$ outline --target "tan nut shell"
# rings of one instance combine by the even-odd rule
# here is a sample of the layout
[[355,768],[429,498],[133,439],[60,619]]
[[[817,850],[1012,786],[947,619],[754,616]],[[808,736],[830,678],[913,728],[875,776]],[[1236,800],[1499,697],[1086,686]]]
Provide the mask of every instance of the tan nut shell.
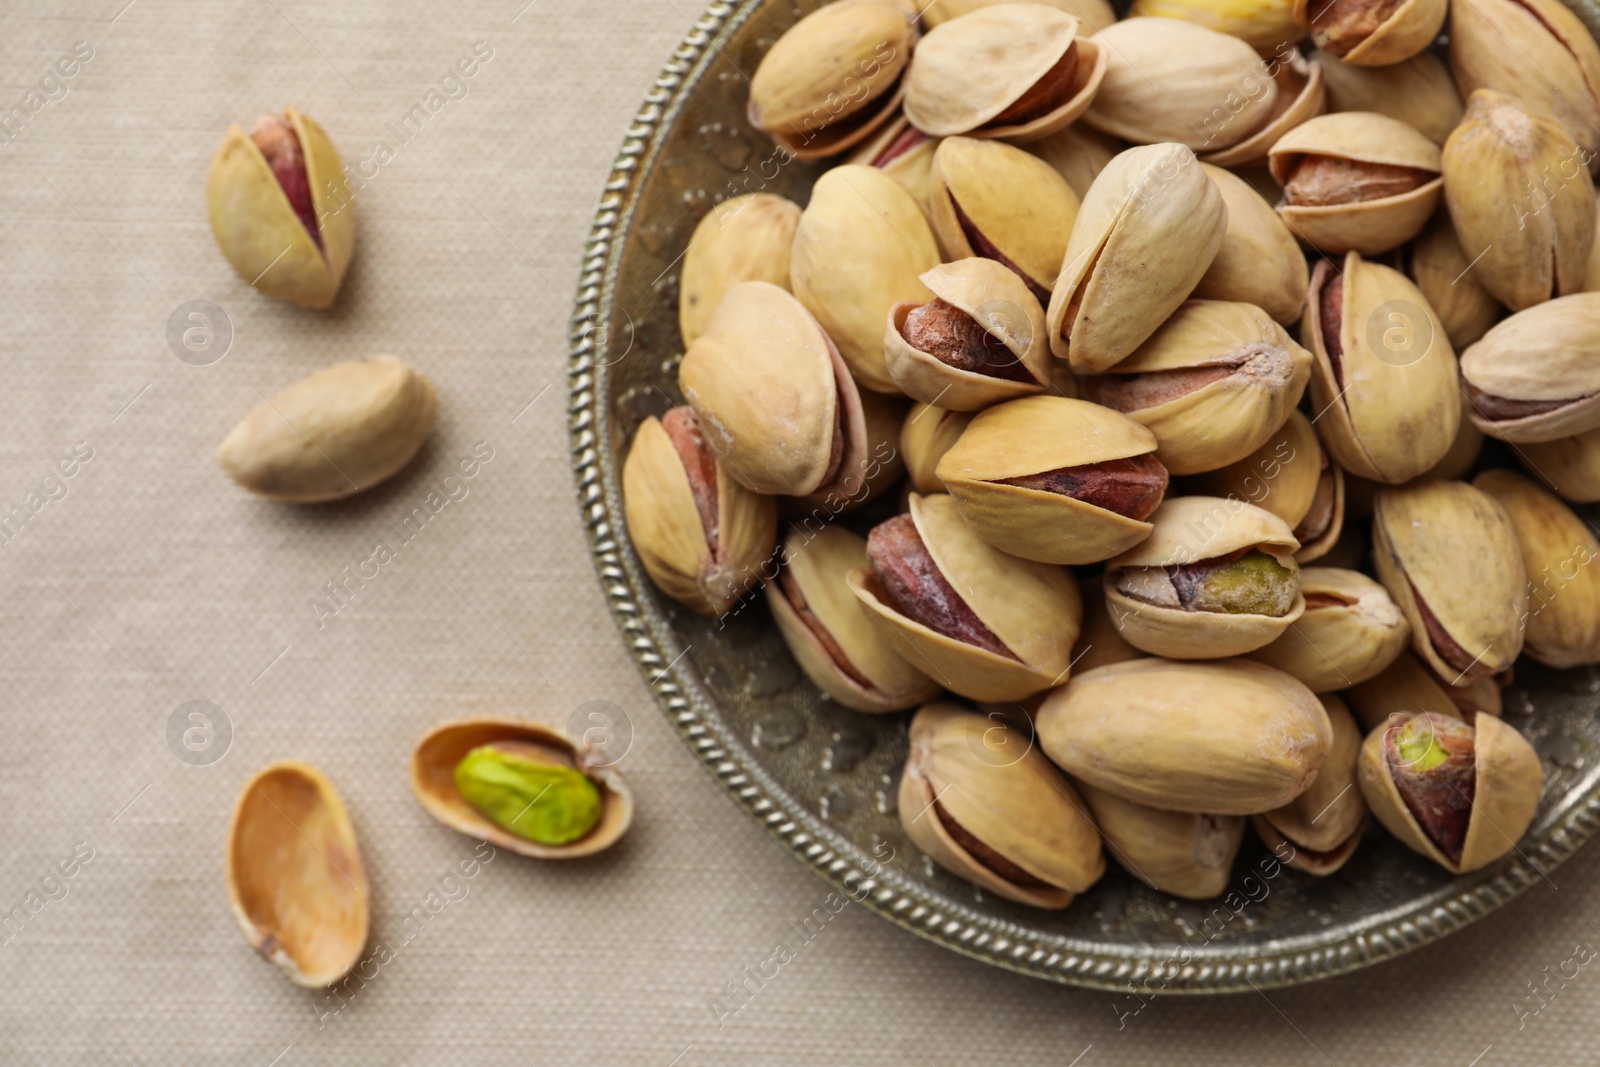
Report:
[[974,417],[972,413],[950,411],[919,402],[911,409],[901,430],[900,451],[904,458],[912,489],[924,495],[946,491],[935,471],[944,454],[959,438]]
[[[934,27],[918,45],[917,57],[906,79],[904,110],[912,125],[932,136],[998,137],[1016,141],[1030,141],[1064,128],[1083,114],[1098,90],[1107,70],[1108,58],[1094,42],[1080,39],[1078,18],[1040,4],[1005,3],[984,7]],[[994,126],[991,122],[1037,83],[1073,48],[1077,47],[1077,65],[1070,98],[1048,114],[1021,125]]]
[[[1383,67],[1403,61],[1424,51],[1438,37],[1448,10],[1448,0],[1402,0],[1388,17],[1342,57],[1345,63],[1358,66]],[[1294,18],[1299,25],[1312,27],[1314,40],[1316,28],[1310,16],[1308,0],[1294,0]]]
[[1411,626],[1382,585],[1358,571],[1310,566],[1301,571],[1302,591],[1307,599],[1307,610],[1274,642],[1249,654],[1251,658],[1290,673],[1318,694],[1346,689],[1379,675],[1407,648]]
[[965,313],[1005,346],[1034,378],[1030,384],[951,366],[913,346],[903,335],[907,317],[922,304],[918,302],[898,303],[889,308],[883,342],[885,364],[891,379],[903,392],[917,400],[955,410],[975,411],[1003,401],[1043,392],[1050,382],[1052,360],[1046,339],[1043,310],[1025,282],[1011,270],[992,259],[972,258],[937,266],[922,275],[920,280],[934,296]]
[[1571,437],[1540,443],[1524,443],[1517,448],[1518,457],[1529,471],[1570,503],[1600,503],[1600,427]]
[[[1412,649],[1447,683],[1460,686],[1509,669],[1522,649],[1524,617],[1528,607],[1527,579],[1514,527],[1504,508],[1492,496],[1462,482],[1427,480],[1381,489],[1375,500],[1373,557],[1378,577],[1410,622]],[[1447,634],[1475,661],[1466,671],[1445,662],[1435,648],[1416,604],[1419,595]]]
[[232,910],[250,944],[281,968],[295,984],[311,988],[327,987],[345,976],[359,959],[370,929],[370,891],[360,851],[347,811],[331,783],[314,766],[287,760],[270,765],[253,776],[241,792],[232,815],[226,851],[226,881]]
[[1102,373],[1133,352],[1181,304],[1206,272],[1222,244],[1228,214],[1219,190],[1198,165],[1192,151],[1179,143],[1132,148],[1115,157],[1094,181],[1077,215],[1046,313],[1052,351],[1079,373]]
[[1085,401],[1055,396],[1038,396],[1007,402],[980,412],[941,460],[937,472],[963,518],[986,541],[1007,553],[1046,563],[1083,564],[1107,559],[1143,540],[1153,529],[1149,523],[1058,493],[1002,483],[1010,479],[1059,469],[1149,454],[1156,448],[1156,439],[1145,427],[1117,412]]
[[1466,382],[1490,396],[1529,401],[1574,401],[1552,410],[1515,419],[1488,419],[1477,407],[1468,407],[1473,423],[1487,435],[1520,444],[1546,442],[1585,433],[1600,426],[1600,362],[1594,355],[1600,348],[1600,293],[1580,293],[1546,302],[1506,318],[1462,354],[1459,373]]
[[1227,225],[1219,251],[1191,294],[1196,299],[1235,301],[1257,305],[1281,325],[1290,326],[1299,320],[1304,309],[1310,269],[1293,234],[1271,205],[1248,183],[1223,167],[1201,164],[1206,175],[1213,181],[1225,204]]
[[285,502],[312,503],[339,499],[372,487],[401,470],[416,454],[434,424],[438,402],[430,380],[392,357],[381,356],[336,364],[299,381],[259,405],[226,436],[218,448],[218,461],[232,480],[252,492]]
[[[1455,441],[1461,417],[1457,364],[1443,326],[1418,288],[1403,273],[1348,253],[1338,273],[1324,260],[1314,270],[1300,339],[1314,357],[1309,393],[1323,444],[1345,472],[1374,481],[1397,485],[1425,472],[1446,456]],[[1342,354],[1338,372],[1330,357],[1320,310],[1324,285],[1342,277],[1342,307],[1339,332]]]
[[1312,785],[1333,739],[1328,717],[1318,699],[1292,677],[1263,665],[1238,659],[1193,664],[1143,658],[1087,672],[1047,696],[1036,717],[1037,736],[1046,754],[1077,780],[1135,802],[1168,810],[1233,815],[1255,814],[1284,806]]
[[1208,899],[1221,895],[1227,887],[1236,855],[1242,842],[1246,820],[1239,816],[1167,811],[1128,800],[1080,781],[1077,789],[1089,807],[1102,834],[1107,852],[1119,865],[1150,888],[1187,899]]
[[[1091,33],[1116,21],[1116,15],[1107,0],[1033,0],[1077,17]],[[923,8],[922,21],[929,29],[982,8],[1013,0],[915,0]]]
[[295,211],[261,151],[239,124],[231,126],[212,160],[207,181],[208,212],[215,239],[237,274],[262,292],[311,308],[327,308],[335,299],[351,259],[355,241],[355,211],[338,152],[321,126],[290,104],[283,113],[295,130],[302,150],[313,207],[324,246],[320,250]]
[[[1071,783],[1032,745],[1032,739],[1013,728],[945,701],[925,705],[912,719],[909,730],[909,754],[899,788],[898,810],[908,838],[942,867],[1006,899],[1041,908],[1063,908],[1102,877],[1105,867],[1099,832]],[[954,822],[974,838],[1045,885],[1041,887],[1009,882],[970,854],[948,831],[933,806],[935,801]]]
[[1384,757],[1384,738],[1391,724],[1383,722],[1371,730],[1361,748],[1358,781],[1373,814],[1403,844],[1455,874],[1481,869],[1513,849],[1537,813],[1544,777],[1537,754],[1516,729],[1494,717],[1480,712],[1472,720],[1475,732],[1475,784],[1472,811],[1459,864],[1449,862],[1417,823],[1397,789]]
[[[1066,181],[1080,201],[1096,177],[1114,157],[1127,147],[1125,143],[1082,124],[1076,123],[1047,137],[1029,143],[1026,149],[1053,167]],[[1052,272],[1059,269],[1059,261],[1052,266]]]
[[[1339,697],[1329,694],[1320,697],[1332,728],[1332,742],[1314,783],[1286,806],[1255,817],[1258,832],[1264,825],[1295,847],[1296,855],[1287,863],[1321,877],[1332,873],[1344,865],[1358,844],[1368,809],[1355,780],[1364,733]],[[1278,842],[1266,840],[1270,848]]]
[[1600,544],[1589,525],[1553,495],[1522,476],[1507,470],[1486,470],[1472,484],[1495,498],[1508,513],[1522,550],[1524,566],[1532,586],[1525,632],[1525,652],[1543,664],[1561,669],[1600,662],[1600,556]]
[[962,519],[949,495],[912,496],[909,501],[910,513],[924,542],[944,577],[991,632],[1019,658],[1013,660],[947,637],[904,616],[878,599],[866,583],[866,571],[853,571],[848,579],[851,589],[906,660],[951,691],[974,700],[1014,701],[1064,682],[1083,616],[1077,586],[1062,568],[1023,560],[990,547]]
[[1264,163],[1272,146],[1288,131],[1327,110],[1322,67],[1308,60],[1297,51],[1290,51],[1286,55],[1268,60],[1268,70],[1279,90],[1268,121],[1244,140],[1219,150],[1208,151],[1200,157],[1204,162],[1218,166],[1237,167]]
[[1293,0],[1151,0],[1134,0],[1129,13],[1131,17],[1163,17],[1181,19],[1245,41],[1263,57],[1269,58],[1304,38],[1306,31],[1293,20]]
[[[1193,477],[1191,490],[1212,496],[1237,498],[1264,508],[1288,523],[1302,545],[1295,559],[1304,564],[1323,557],[1337,542],[1343,530],[1345,503],[1344,475],[1338,466],[1329,462],[1309,420],[1298,411],[1291,411],[1284,425],[1248,457],[1228,466]],[[1331,483],[1331,509],[1327,525],[1319,531],[1301,529],[1322,492],[1324,480]]]
[[1438,55],[1431,51],[1424,51],[1399,63],[1377,67],[1363,67],[1342,62],[1328,53],[1318,52],[1314,59],[1323,69],[1327,98],[1327,109],[1331,112],[1377,112],[1408,124],[1441,146],[1463,116],[1463,102],[1448,69]]
[[[1409,650],[1405,650],[1379,674],[1340,693],[1356,716],[1364,730],[1370,730],[1396,713],[1430,712],[1460,719],[1468,716],[1462,710],[1463,704],[1477,703],[1466,699],[1473,689],[1448,687]],[[1498,703],[1495,708],[1470,708],[1474,712],[1479,710],[1498,715]]]
[[[931,171],[933,156],[940,142],[935,138],[930,138],[911,127],[902,114],[886,123],[875,137],[859,146],[844,162],[874,166],[892,178],[910,193],[925,213],[931,217]],[[886,159],[892,149],[896,154]]]
[[780,515],[794,518],[802,514],[811,515],[819,521],[854,510],[868,503],[896,484],[905,472],[904,462],[896,444],[909,404],[905,397],[860,391],[858,397],[864,432],[860,447],[846,446],[846,457],[835,480],[810,495],[780,500]]
[[1502,315],[1504,308],[1478,281],[1447,212],[1439,212],[1414,242],[1405,256],[1406,272],[1423,294],[1443,325],[1453,348],[1459,352],[1478,340]]
[[1260,508],[1235,499],[1191,496],[1167,498],[1150,518],[1155,530],[1143,542],[1108,562],[1103,582],[1107,605],[1124,638],[1139,649],[1170,659],[1213,659],[1241,655],[1262,647],[1281,636],[1304,612],[1304,598],[1298,589],[1290,610],[1284,615],[1231,614],[1170,608],[1132,598],[1115,586],[1121,568],[1173,566],[1226,556],[1242,549],[1256,548],[1277,558],[1286,568],[1299,572],[1293,554],[1300,545],[1282,519]]
[[733,285],[748,281],[764,281],[787,288],[790,274],[790,250],[802,212],[798,205],[776,194],[758,193],[731,198],[717,205],[697,225],[684,255],[680,278],[679,324],[685,350],[700,336],[720,300]]
[[1083,673],[1098,667],[1145,657],[1149,654],[1134,647],[1124,639],[1110,614],[1099,575],[1080,577],[1078,581],[1084,612],[1082,625],[1072,661],[1076,672]]

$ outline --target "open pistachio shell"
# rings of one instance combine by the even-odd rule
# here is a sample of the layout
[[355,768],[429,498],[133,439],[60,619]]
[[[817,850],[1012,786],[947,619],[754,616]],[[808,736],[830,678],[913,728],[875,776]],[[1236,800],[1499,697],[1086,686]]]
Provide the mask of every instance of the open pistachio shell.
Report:
[[1377,494],[1373,524],[1373,555],[1378,577],[1410,622],[1412,647],[1447,684],[1461,686],[1508,669],[1522,649],[1524,620],[1528,609],[1527,577],[1514,527],[1504,508],[1491,495],[1464,483],[1431,479],[1383,489]]
[[[1066,181],[1080,201],[1098,174],[1113,158],[1127,147],[1124,142],[1082,124],[1076,123],[1047,137],[1028,143],[1027,150],[1051,165]],[[1052,268],[1059,269],[1059,262]]]
[[1153,889],[1187,899],[1208,899],[1221,895],[1227,887],[1236,855],[1242,842],[1246,820],[1240,816],[1168,811],[1129,800],[1080,781],[1076,788],[1089,807],[1104,840],[1107,854],[1129,873]]
[[1268,510],[1289,524],[1301,546],[1295,557],[1302,565],[1324,556],[1339,539],[1344,526],[1345,496],[1343,471],[1330,462],[1309,420],[1298,411],[1291,411],[1284,425],[1248,457],[1228,466],[1192,477],[1191,488],[1210,496],[1239,498]]
[[1439,212],[1416,239],[1401,252],[1404,271],[1417,286],[1439,318],[1454,349],[1460,351],[1476,341],[1501,317],[1504,309],[1495,297],[1479,283],[1447,212]]
[[684,255],[680,278],[679,324],[685,350],[702,334],[713,311],[729,289],[744,281],[764,281],[787,288],[790,274],[790,250],[801,215],[799,206],[776,194],[758,193],[731,198],[715,206],[696,227]]
[[948,636],[901,613],[889,603],[869,569],[854,570],[848,577],[850,588],[905,659],[951,691],[974,700],[1006,701],[1019,699],[1062,683],[1067,675],[1083,612],[1076,585],[1063,569],[1010,556],[988,545],[960,516],[949,495],[910,496],[910,516],[939,573],[995,638],[1011,653],[1009,657]]
[[1278,843],[1273,835],[1294,845],[1295,855],[1286,861],[1291,866],[1323,877],[1343,867],[1358,843],[1368,810],[1360,790],[1355,788],[1358,762],[1364,734],[1340,698],[1330,694],[1319,697],[1332,727],[1332,741],[1313,785],[1287,805],[1255,817],[1254,824],[1270,848]]
[[1600,426],[1600,361],[1593,356],[1600,347],[1600,293],[1580,293],[1542,303],[1503,320],[1462,353],[1459,372],[1468,390],[1470,419],[1485,434],[1520,445],[1553,441],[1582,434]]
[[861,145],[846,159],[847,163],[877,167],[911,193],[926,215],[931,216],[931,172],[933,156],[940,142],[912,127],[902,114],[887,122],[875,137]]
[[230,823],[226,857],[227,888],[233,911],[250,944],[281,968],[295,984],[312,988],[325,987],[342,979],[358,961],[370,928],[370,891],[361,855],[348,814],[332,784],[316,769],[304,763],[287,761],[272,764],[254,775],[241,792]]
[[1235,301],[1257,305],[1281,325],[1290,326],[1299,320],[1304,309],[1310,269],[1292,232],[1270,204],[1248,183],[1223,167],[1202,164],[1203,170],[1219,190],[1226,208],[1227,227],[1218,253],[1191,294],[1196,299]]
[[1569,503],[1600,503],[1600,427],[1570,437],[1539,443],[1522,443],[1516,450],[1519,459],[1528,470]]
[[[613,766],[603,764],[593,753],[554,730],[536,723],[512,719],[474,718],[445,723],[424,734],[411,755],[410,778],[413,793],[429,814],[450,828],[523,856],[542,859],[570,859],[593,855],[613,845],[629,827],[634,809],[631,791]],[[544,845],[510,832],[468,802],[456,784],[456,768],[469,753],[484,746],[493,746],[511,754],[554,765],[573,767],[589,778],[599,791],[601,804],[600,819],[584,836],[563,845]]]
[[[1392,730],[1399,730],[1415,715],[1398,715],[1372,729],[1362,746],[1357,780],[1375,817],[1403,844],[1457,875],[1479,869],[1513,850],[1536,814],[1544,780],[1539,758],[1527,741],[1512,726],[1481,712],[1472,718],[1472,785],[1468,820],[1459,860],[1449,858],[1418,821],[1397,786],[1386,739]],[[1467,798],[1456,792],[1464,806]]]
[[1290,673],[1318,694],[1345,689],[1381,674],[1406,648],[1411,631],[1408,622],[1383,586],[1358,571],[1323,567],[1308,567],[1301,570],[1302,592],[1306,600],[1306,610],[1279,639],[1249,654],[1251,658]]
[[1391,5],[1381,0],[1295,0],[1294,17],[1297,23],[1310,29],[1311,37],[1319,49],[1355,66],[1382,67],[1403,61],[1424,51],[1439,35],[1449,7],[1448,0],[1402,0]]
[[1323,113],[1327,107],[1322,68],[1291,49],[1286,55],[1272,57],[1267,67],[1279,91],[1267,122],[1244,140],[1219,150],[1207,151],[1200,157],[1203,162],[1220,166],[1237,167],[1266,162],[1271,147],[1289,130]]
[[[1108,0],[1033,0],[1078,18],[1088,32],[1095,32],[1117,20],[1116,16]],[[1009,0],[914,0],[923,8],[922,21],[929,29],[980,9],[1014,1]]]
[[1185,664],[1154,658],[1129,661],[1086,672],[1047,696],[1036,717],[1037,737],[1046,754],[1076,780],[1138,803],[1167,810],[1230,815],[1254,814],[1283,807],[1306,790],[1315,779],[1333,740],[1328,717],[1318,699],[1294,678],[1261,664],[1240,660]]
[[[937,474],[966,522],[987,542],[1010,554],[1047,563],[1087,564],[1109,558],[1147,538],[1152,528],[1145,519],[1160,500],[1168,479],[1158,462],[1131,469],[1115,462],[1151,455],[1157,441],[1147,429],[1119,413],[1085,401],[1045,395],[1001,404],[980,412],[940,461]],[[1017,483],[1021,478],[1064,470],[1072,478],[1060,491]]]
[[1129,12],[1130,17],[1164,17],[1184,20],[1244,41],[1265,59],[1280,54],[1304,38],[1306,31],[1293,20],[1293,0],[1150,0],[1134,0]]
[[[1146,540],[1108,562],[1103,582],[1108,607],[1124,638],[1139,649],[1171,659],[1214,659],[1244,654],[1267,645],[1281,635],[1306,609],[1294,552],[1299,546],[1287,524],[1269,512],[1238,500],[1193,496],[1167,499],[1151,518],[1154,530]],[[1178,584],[1186,568],[1197,571],[1198,588],[1186,598]],[[1219,582],[1213,604],[1206,592]]]
[[950,702],[926,704],[912,719],[909,730],[909,754],[899,788],[898,810],[908,837],[943,868],[1006,899],[1041,908],[1062,908],[1100,879],[1106,868],[1099,834],[1085,804],[1065,777],[1033,746],[1031,737],[995,718],[974,713]]
[[973,418],[973,413],[956,412],[919,402],[908,413],[900,434],[900,453],[904,458],[912,489],[924,495],[946,491],[936,473],[936,469],[945,452],[957,441]]
[[282,113],[299,144],[317,236],[313,236],[297,213],[273,169],[249,133],[237,124],[230,127],[210,166],[207,183],[208,215],[217,243],[239,276],[264,293],[310,308],[325,308],[334,301],[352,257],[355,238],[355,211],[338,152],[321,126],[290,105]]
[[1463,102],[1448,69],[1440,57],[1432,51],[1423,51],[1408,59],[1392,65],[1374,67],[1349,64],[1325,52],[1318,52],[1314,60],[1322,67],[1327,97],[1327,109],[1331,112],[1376,112],[1407,123],[1441,146],[1463,116]]

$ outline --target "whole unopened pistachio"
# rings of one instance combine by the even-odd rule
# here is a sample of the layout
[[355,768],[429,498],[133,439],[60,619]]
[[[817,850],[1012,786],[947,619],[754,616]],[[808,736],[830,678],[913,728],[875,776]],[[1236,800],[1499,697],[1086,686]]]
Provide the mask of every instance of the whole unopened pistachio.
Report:
[[1328,694],[1320,697],[1333,731],[1330,747],[1313,784],[1286,806],[1255,816],[1251,822],[1268,847],[1274,849],[1285,840],[1295,848],[1288,865],[1318,876],[1328,876],[1343,867],[1358,846],[1368,810],[1360,790],[1355,789],[1363,732],[1339,697]]
[[1600,503],[1600,427],[1569,437],[1541,443],[1525,443],[1518,446],[1517,455],[1529,472],[1570,503]]
[[1441,146],[1460,120],[1463,112],[1462,99],[1443,60],[1434,52],[1426,50],[1398,63],[1378,67],[1353,65],[1327,53],[1318,53],[1315,60],[1323,69],[1329,112],[1363,111],[1380,113],[1408,124]]
[[1309,27],[1312,39],[1319,49],[1354,65],[1380,67],[1400,62],[1425,50],[1439,34],[1448,10],[1448,0],[1295,0],[1294,17],[1300,25]]
[[582,839],[600,822],[602,807],[600,789],[578,768],[536,759],[512,746],[488,744],[471,750],[455,768],[454,777],[459,792],[470,804],[503,829],[542,846],[560,846]]
[[1319,558],[1328,552],[1338,540],[1344,527],[1345,481],[1342,470],[1330,462],[1309,420],[1298,411],[1292,411],[1282,427],[1250,455],[1228,466],[1193,477],[1188,484],[1197,491],[1213,496],[1240,499],[1264,508],[1289,523],[1301,547],[1295,558],[1303,564]]
[[1246,820],[1241,816],[1169,811],[1132,801],[1080,781],[1077,790],[1089,807],[1104,838],[1107,853],[1131,875],[1156,890],[1187,899],[1207,899],[1221,895],[1227,887],[1234,862],[1243,839]]
[[729,289],[745,281],[764,281],[787,288],[790,274],[790,250],[801,215],[799,206],[776,194],[757,193],[732,198],[717,205],[697,226],[684,253],[680,281],[679,319],[682,342],[686,350],[701,335],[713,311]]
[[1459,371],[1467,390],[1471,420],[1488,436],[1519,444],[1546,442],[1581,434],[1600,426],[1600,362],[1593,357],[1600,345],[1600,293],[1581,293],[1542,303],[1504,319],[1462,354]]
[[1301,570],[1301,586],[1307,608],[1285,633],[1270,644],[1249,654],[1252,658],[1288,672],[1319,694],[1346,689],[1378,675],[1406,649],[1411,626],[1382,585],[1358,571],[1310,566]]
[[1227,213],[1227,226],[1218,253],[1191,294],[1198,299],[1240,302],[1257,305],[1281,325],[1289,326],[1301,319],[1309,280],[1309,268],[1294,235],[1270,204],[1248,183],[1223,167],[1201,164],[1204,171],[1221,194]]
[[1448,212],[1439,212],[1417,238],[1400,252],[1404,272],[1416,285],[1440,320],[1454,349],[1460,351],[1479,339],[1501,316],[1504,310],[1501,304],[1477,279],[1471,260],[1464,251]]
[[944,454],[958,440],[973,417],[973,413],[951,411],[923,403],[916,403],[905,418],[900,437],[900,452],[905,461],[912,489],[924,495],[944,491],[944,485],[935,472]]

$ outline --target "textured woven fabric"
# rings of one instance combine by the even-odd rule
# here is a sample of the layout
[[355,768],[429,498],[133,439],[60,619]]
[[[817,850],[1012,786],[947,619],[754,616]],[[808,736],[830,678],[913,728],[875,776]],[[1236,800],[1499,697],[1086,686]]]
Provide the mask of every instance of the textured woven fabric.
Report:
[[[998,971],[914,938],[852,904],[832,913],[827,888],[733,806],[677,740],[651,702],[604,608],[571,496],[562,377],[566,316],[592,209],[616,148],[648,85],[691,22],[691,0],[532,0],[310,3],[305,0],[12,0],[0,7],[0,506],[13,516],[0,547],[0,913],[21,906],[26,921],[0,930],[0,1064],[230,1065],[899,1063],[912,1064],[1482,1064],[1591,1062],[1600,975],[1583,967],[1600,941],[1600,850],[1592,848],[1504,911],[1437,946],[1345,979],[1263,995],[1149,1002],[1067,989]],[[588,700],[609,700],[630,714],[636,738],[624,766],[639,799],[634,829],[611,854],[567,867],[500,856],[462,880],[474,843],[429,819],[407,788],[406,759],[418,734],[444,718],[505,712],[557,722]],[[319,765],[340,788],[358,830],[374,893],[374,938],[391,952],[366,985],[344,1001],[295,988],[244,944],[224,895],[222,849],[234,796],[256,767],[289,756]],[[292,102],[320,121],[361,175],[357,257],[336,309],[316,314],[260,297],[235,277],[211,241],[203,194],[207,162],[227,125]],[[386,486],[337,507],[277,507],[232,488],[212,458],[217,441],[265,395],[330,362],[388,351],[426,371],[440,390],[440,423],[419,462]],[[222,759],[190,765],[177,758],[191,700],[221,707],[232,735]],[[233,336],[223,359],[177,359],[191,300],[221,307]],[[383,542],[393,557],[335,601],[325,593]],[[462,458],[492,452],[473,480],[445,482]],[[444,502],[419,529],[402,523],[434,493]],[[398,925],[437,893],[425,923]]]

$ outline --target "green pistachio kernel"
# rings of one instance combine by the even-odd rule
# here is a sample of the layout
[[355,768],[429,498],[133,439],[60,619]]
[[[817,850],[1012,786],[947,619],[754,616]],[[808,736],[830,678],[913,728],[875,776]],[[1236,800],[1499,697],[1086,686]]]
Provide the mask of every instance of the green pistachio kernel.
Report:
[[576,841],[590,832],[601,819],[601,800],[598,788],[586,775],[570,766],[538,761],[500,749],[491,744],[472,749],[456,766],[454,777],[458,790],[471,805],[505,830],[538,844],[556,846]]
[[1253,614],[1280,617],[1290,612],[1299,586],[1297,573],[1272,555],[1253,548],[1232,561],[1209,561],[1178,568],[1172,577],[1181,602],[1189,609],[1234,614]]

